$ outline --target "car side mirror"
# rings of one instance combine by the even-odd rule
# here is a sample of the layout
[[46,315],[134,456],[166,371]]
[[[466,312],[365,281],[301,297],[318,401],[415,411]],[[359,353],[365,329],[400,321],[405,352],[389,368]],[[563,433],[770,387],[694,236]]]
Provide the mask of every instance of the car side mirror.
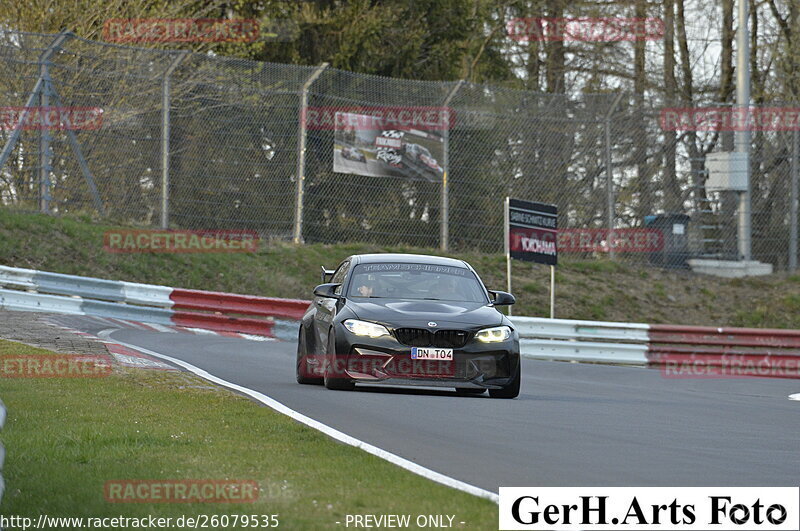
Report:
[[318,285],[314,289],[314,295],[319,297],[332,298],[338,299],[341,298],[337,293],[336,295],[335,290],[342,285],[339,283],[326,283]]
[[509,305],[513,305],[516,301],[515,297],[511,294],[503,291],[489,291],[490,294],[493,295],[493,304],[496,306]]
[[324,283],[330,282],[330,281],[332,277],[335,272],[335,270],[329,270],[327,269],[323,266],[321,266],[321,282]]

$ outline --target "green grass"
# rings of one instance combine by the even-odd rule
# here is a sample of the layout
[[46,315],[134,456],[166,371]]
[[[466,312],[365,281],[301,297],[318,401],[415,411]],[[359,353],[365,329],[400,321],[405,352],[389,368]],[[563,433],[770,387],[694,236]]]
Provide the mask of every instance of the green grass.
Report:
[[[3,378],[1,396],[8,409],[8,421],[0,436],[7,450],[5,469],[6,491],[0,507],[0,514],[33,517],[43,513],[52,516],[108,517],[153,515],[167,517],[204,514],[278,514],[282,529],[341,528],[345,513],[452,514],[469,529],[490,529],[497,525],[497,508],[493,503],[431,482],[350,446],[346,446],[265,407],[184,373],[117,368],[111,376],[100,378]],[[110,503],[103,498],[105,481],[126,479],[223,479],[254,480],[260,485],[260,499],[254,503]],[[0,355],[42,354],[48,351],[0,340]]]
[[[359,243],[294,245],[289,243],[262,241],[256,253],[198,254],[108,253],[103,248],[103,233],[109,229],[129,228],[94,222],[88,215],[58,218],[0,208],[0,264],[74,274],[198,289],[225,291],[267,296],[308,299],[319,280],[319,265],[332,268],[349,255],[366,252],[416,252],[426,254],[440,254],[437,249]],[[754,326],[800,328],[800,315],[787,300],[786,296],[800,296],[800,275],[777,274],[766,277],[730,280],[641,266],[646,256],[619,255],[617,260],[561,254],[556,274],[556,317],[562,318],[726,326],[750,322]],[[549,316],[550,271],[547,266],[514,261],[512,275],[512,290],[519,301],[512,312],[516,315]],[[446,255],[464,259],[472,264],[490,289],[506,289],[506,268],[504,255],[456,249]],[[755,311],[762,306],[768,311]]]
[[772,300],[768,302],[763,302],[752,305],[736,314],[735,321],[736,326],[763,328],[800,328],[800,294],[790,294]]
[[666,298],[667,294],[666,289],[663,283],[659,282],[657,282],[653,284],[653,292],[657,297],[662,298]]

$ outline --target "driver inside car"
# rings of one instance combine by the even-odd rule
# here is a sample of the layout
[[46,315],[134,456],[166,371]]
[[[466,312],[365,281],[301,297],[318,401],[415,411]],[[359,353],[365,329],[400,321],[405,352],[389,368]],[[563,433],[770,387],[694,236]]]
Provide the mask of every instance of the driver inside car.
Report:
[[361,297],[372,297],[374,292],[376,280],[374,275],[367,275],[366,278],[362,281],[357,289],[358,292]]
[[438,298],[445,300],[459,300],[459,291],[456,279],[451,276],[443,276],[440,279],[437,290],[438,294]]

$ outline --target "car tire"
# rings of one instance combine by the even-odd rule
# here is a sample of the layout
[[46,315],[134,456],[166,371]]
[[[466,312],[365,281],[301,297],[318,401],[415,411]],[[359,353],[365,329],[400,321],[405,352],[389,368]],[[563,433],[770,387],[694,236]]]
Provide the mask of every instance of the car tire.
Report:
[[520,391],[521,373],[520,362],[518,361],[515,375],[511,383],[501,389],[490,389],[489,394],[491,398],[512,399],[518,397]]
[[483,394],[485,391],[485,389],[475,388],[456,388],[457,395],[462,396],[477,396]]
[[[342,378],[335,374],[335,366],[332,372],[331,364],[327,364],[325,369],[324,378],[324,384],[327,389],[334,390],[352,390],[355,388],[355,384],[350,378]],[[328,347],[327,354],[333,354],[333,359],[336,360],[335,351],[335,339],[333,334],[333,330],[329,331]]]
[[296,379],[298,384],[313,385],[322,385],[324,379],[321,377],[315,377],[307,376],[310,372],[307,363],[307,354],[308,354],[306,345],[305,334],[301,326],[298,338],[296,373]]

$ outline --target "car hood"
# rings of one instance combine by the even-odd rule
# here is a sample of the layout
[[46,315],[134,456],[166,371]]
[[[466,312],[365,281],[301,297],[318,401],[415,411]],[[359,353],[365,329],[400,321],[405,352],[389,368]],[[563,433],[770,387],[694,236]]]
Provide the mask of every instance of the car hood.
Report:
[[494,307],[484,303],[453,301],[440,301],[385,299],[378,298],[366,299],[349,298],[346,305],[352,310],[359,319],[376,322],[394,327],[406,326],[428,328],[427,323],[431,321],[436,322],[438,328],[472,328],[482,326],[495,326],[502,323],[502,315]]

